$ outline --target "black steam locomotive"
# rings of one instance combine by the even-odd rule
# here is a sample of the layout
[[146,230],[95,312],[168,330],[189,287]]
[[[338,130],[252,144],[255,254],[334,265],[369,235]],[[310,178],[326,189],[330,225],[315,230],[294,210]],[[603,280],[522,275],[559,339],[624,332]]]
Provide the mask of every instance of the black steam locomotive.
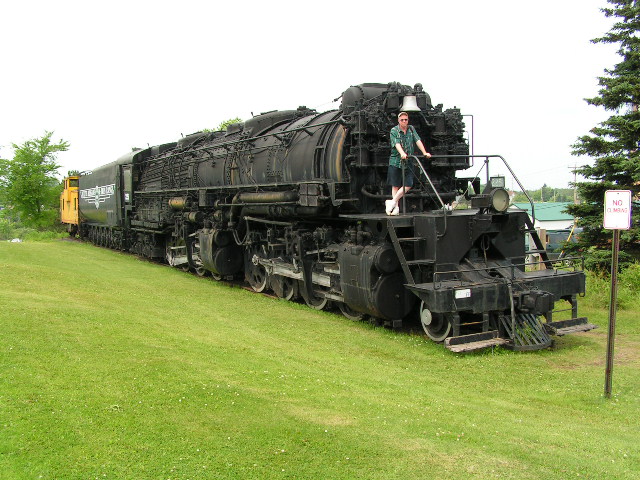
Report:
[[[470,155],[460,110],[435,105],[419,83],[412,87],[393,83],[353,85],[342,94],[340,108],[323,114],[302,106],[295,110],[267,112],[218,132],[199,132],[169,143],[131,152],[112,163],[79,176],[79,234],[97,244],[157,259],[165,259],[171,266],[218,278],[243,277],[256,292],[271,289],[277,296],[289,300],[300,298],[318,310],[334,305],[351,320],[368,316],[395,327],[415,311],[427,335],[457,352],[501,344],[520,350],[544,348],[552,344],[551,336],[595,328],[577,315],[577,297],[585,292],[585,273],[576,269],[556,269],[548,259],[526,211],[507,211],[509,200],[502,177],[489,177],[489,161],[501,156],[482,156],[486,177],[482,193],[480,178],[458,178],[455,173],[477,164],[477,156]],[[406,165],[419,173],[415,186],[404,198],[399,216],[386,216],[384,200],[391,197],[386,177],[390,149],[389,134],[400,110],[407,110],[432,159],[413,157]],[[525,236],[530,234],[542,259],[542,269],[527,271]],[[555,302],[567,304],[571,319],[552,321]]]

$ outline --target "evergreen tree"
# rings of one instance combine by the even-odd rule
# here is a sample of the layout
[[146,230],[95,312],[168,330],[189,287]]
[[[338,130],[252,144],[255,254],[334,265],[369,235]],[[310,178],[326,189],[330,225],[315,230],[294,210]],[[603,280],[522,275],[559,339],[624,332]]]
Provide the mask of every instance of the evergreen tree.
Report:
[[627,254],[626,259],[621,256],[621,260],[640,259],[640,206],[638,202],[640,187],[640,114],[638,108],[640,101],[640,3],[636,0],[607,0],[611,7],[601,9],[605,16],[617,19],[608,33],[591,41],[619,45],[618,53],[623,59],[611,69],[605,69],[605,76],[599,77],[600,88],[597,97],[586,99],[589,104],[603,107],[614,114],[592,129],[589,134],[580,137],[573,147],[573,155],[585,155],[594,159],[594,165],[584,165],[576,170],[589,181],[576,183],[582,203],[568,207],[568,212],[579,218],[578,223],[583,229],[575,249],[580,249],[592,266],[606,270],[610,261],[612,232],[603,229],[604,194],[606,190],[631,190],[634,201],[632,230],[621,232],[621,250]]

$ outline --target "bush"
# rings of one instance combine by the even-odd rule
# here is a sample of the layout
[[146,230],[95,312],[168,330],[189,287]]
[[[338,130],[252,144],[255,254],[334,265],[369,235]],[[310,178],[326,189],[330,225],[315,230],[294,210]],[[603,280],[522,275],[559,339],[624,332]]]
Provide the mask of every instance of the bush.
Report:
[[[640,264],[633,263],[619,273],[618,277],[617,292],[617,300],[618,308],[622,310],[636,308],[638,296],[640,292]],[[609,308],[610,303],[611,285],[611,279],[610,274],[596,271],[587,272],[587,292],[590,303],[599,308]]]
[[619,279],[619,283],[621,287],[627,290],[632,294],[637,295],[640,291],[640,263],[634,263],[627,268],[620,274]]
[[[596,272],[603,275],[610,274],[612,262],[612,254],[611,250],[600,250],[592,248],[588,251],[584,253],[585,263],[585,268],[590,271]],[[619,251],[618,262],[619,272],[628,268],[632,265],[634,260],[632,256],[623,251]]]
[[46,241],[69,237],[69,233],[63,232],[50,230],[46,231],[41,231],[30,229],[24,229],[26,230],[21,238],[22,240],[27,241]]
[[16,221],[7,216],[3,216],[0,211],[0,241],[8,241],[17,238],[24,241],[43,241],[66,237],[69,236],[62,224],[52,225],[45,229],[40,229],[25,227],[21,223]]
[[0,240],[8,240],[16,237],[13,236],[14,228],[14,224],[9,220],[0,216]]

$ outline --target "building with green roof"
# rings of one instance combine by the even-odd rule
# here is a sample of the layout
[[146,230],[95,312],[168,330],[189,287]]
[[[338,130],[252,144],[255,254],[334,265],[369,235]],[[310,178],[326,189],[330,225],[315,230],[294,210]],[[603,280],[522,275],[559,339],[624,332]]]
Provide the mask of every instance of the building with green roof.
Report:
[[[534,203],[534,208],[535,220],[534,227],[539,228],[546,229],[547,231],[571,229],[574,223],[574,217],[569,214],[565,211],[570,202],[545,202],[541,203]],[[509,209],[518,209],[526,211],[531,218],[531,204],[527,203],[514,203]]]

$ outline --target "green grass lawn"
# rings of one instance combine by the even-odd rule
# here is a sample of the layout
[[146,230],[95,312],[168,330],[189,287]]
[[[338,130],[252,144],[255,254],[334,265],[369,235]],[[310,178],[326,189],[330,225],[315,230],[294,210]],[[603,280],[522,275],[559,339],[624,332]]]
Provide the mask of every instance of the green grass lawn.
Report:
[[508,479],[640,479],[640,322],[636,309],[619,310],[612,400],[603,399],[607,308],[590,301],[582,312],[601,329],[558,339],[553,349],[531,353],[516,353],[499,349],[471,354],[453,354],[419,334],[398,333],[224,285],[121,254],[77,242],[59,241],[44,243],[0,244],[0,479],[225,479],[252,478],[299,479]]

